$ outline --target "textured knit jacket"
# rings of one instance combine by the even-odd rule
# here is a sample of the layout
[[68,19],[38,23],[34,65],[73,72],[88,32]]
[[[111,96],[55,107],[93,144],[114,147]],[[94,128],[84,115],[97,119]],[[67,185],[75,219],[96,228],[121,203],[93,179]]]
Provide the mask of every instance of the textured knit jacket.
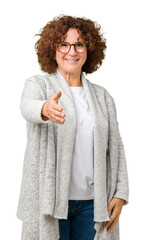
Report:
[[[21,99],[20,107],[22,115],[26,121],[27,131],[27,143],[24,156],[23,169],[20,194],[16,216],[22,221],[22,233],[21,231],[22,240],[58,240],[60,236],[59,231],[58,219],[67,219],[68,209],[68,200],[71,171],[71,167],[73,156],[73,151],[77,127],[77,121],[75,107],[72,94],[69,85],[58,69],[54,74],[36,75],[26,79]],[[94,219],[95,223],[94,227],[96,231],[94,240],[119,240],[119,220],[113,229],[108,232],[105,227],[105,223],[110,220],[107,206],[113,197],[121,198],[125,200],[125,205],[128,204],[129,187],[128,186],[128,177],[124,147],[119,131],[116,108],[113,98],[105,88],[99,85],[92,83],[87,79],[82,72],[81,78],[88,102],[92,111],[95,125],[94,126]],[[62,107],[65,114],[65,120],[64,124],[58,124],[50,120],[44,121],[41,117],[41,111],[44,103],[45,103],[60,90],[62,94],[57,103]]]

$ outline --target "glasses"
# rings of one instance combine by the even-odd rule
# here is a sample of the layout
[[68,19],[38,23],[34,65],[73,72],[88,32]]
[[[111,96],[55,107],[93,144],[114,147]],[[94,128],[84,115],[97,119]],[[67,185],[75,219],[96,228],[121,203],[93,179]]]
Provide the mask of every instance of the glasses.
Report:
[[67,42],[61,42],[60,45],[59,43],[57,47],[58,49],[61,53],[68,53],[70,50],[72,45],[74,46],[76,52],[81,53],[85,52],[87,49],[86,43],[84,42],[77,42],[74,44],[71,44]]

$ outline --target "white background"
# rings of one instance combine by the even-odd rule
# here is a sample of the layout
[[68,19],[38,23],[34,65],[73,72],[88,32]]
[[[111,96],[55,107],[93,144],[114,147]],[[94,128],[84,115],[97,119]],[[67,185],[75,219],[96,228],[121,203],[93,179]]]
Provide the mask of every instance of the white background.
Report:
[[60,14],[70,15],[80,17],[85,17],[97,22],[102,26],[102,30],[107,41],[107,47],[105,60],[99,70],[91,75],[86,75],[89,80],[106,88],[114,98],[116,104],[120,131],[124,144],[126,155],[129,178],[129,185],[130,189],[129,200],[129,204],[123,207],[120,217],[120,232],[121,240],[135,240],[144,238],[144,224],[145,202],[144,184],[145,180],[145,160],[144,156],[145,134],[145,90],[144,85],[145,75],[144,71],[145,59],[145,29],[144,25],[145,19],[144,9],[143,5],[144,1],[122,0],[78,1],[43,1],[29,0],[22,1],[15,0],[11,1],[4,1],[0,8],[0,64],[1,68],[0,75],[0,111],[1,117],[0,132],[1,140],[0,173],[0,239],[7,240],[9,239],[20,240],[21,234],[21,222],[16,216],[22,173],[22,167],[26,141],[26,124],[20,112],[19,108],[21,95],[25,79],[36,74],[46,74],[40,70],[40,68],[34,48],[34,44],[38,38],[33,36],[48,22]]

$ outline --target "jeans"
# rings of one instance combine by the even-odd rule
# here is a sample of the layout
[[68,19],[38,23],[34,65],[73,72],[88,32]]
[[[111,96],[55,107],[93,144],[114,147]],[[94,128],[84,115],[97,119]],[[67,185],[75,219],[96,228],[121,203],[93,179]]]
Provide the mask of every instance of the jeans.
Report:
[[94,220],[94,199],[90,199],[92,200],[69,200],[68,209],[68,219],[60,219],[58,220],[59,226],[60,240],[93,240],[95,236],[96,231],[94,228],[95,223]]

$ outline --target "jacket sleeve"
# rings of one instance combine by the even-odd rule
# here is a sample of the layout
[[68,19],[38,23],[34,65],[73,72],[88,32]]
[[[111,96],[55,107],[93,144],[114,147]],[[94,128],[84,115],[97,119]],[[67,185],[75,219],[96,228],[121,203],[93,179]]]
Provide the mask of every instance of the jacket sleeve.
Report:
[[42,115],[41,114],[42,108],[45,102],[49,101],[45,99],[44,101],[42,91],[38,83],[33,79],[35,77],[31,77],[33,78],[26,79],[23,91],[21,96],[21,100],[20,107],[21,113],[25,120],[26,120],[32,123],[42,123],[46,124],[51,121],[49,119],[45,121],[42,119]]
[[119,132],[118,133],[118,148],[119,154],[118,171],[118,177],[117,181],[116,190],[114,196],[115,197],[124,199],[125,201],[124,205],[127,205],[129,203],[128,198],[129,193],[128,178],[128,174],[126,160],[124,146],[122,140],[122,139]]
[[[109,114],[111,115],[112,114],[115,121],[116,124],[117,122],[117,127],[118,145],[118,171],[116,188],[115,192],[114,197],[124,199],[125,201],[124,205],[127,205],[129,202],[128,197],[129,199],[129,190],[128,173],[126,159],[124,146],[121,135],[120,136],[119,125],[117,118],[117,112],[115,103],[113,97],[109,94],[107,90],[106,91],[106,95],[111,106],[107,109],[111,109]],[[112,128],[113,126],[113,121],[112,123]]]

